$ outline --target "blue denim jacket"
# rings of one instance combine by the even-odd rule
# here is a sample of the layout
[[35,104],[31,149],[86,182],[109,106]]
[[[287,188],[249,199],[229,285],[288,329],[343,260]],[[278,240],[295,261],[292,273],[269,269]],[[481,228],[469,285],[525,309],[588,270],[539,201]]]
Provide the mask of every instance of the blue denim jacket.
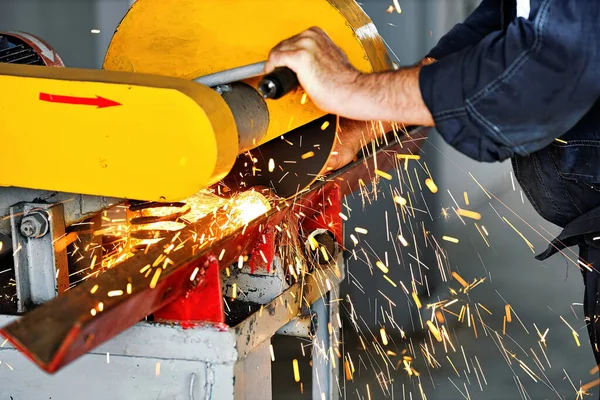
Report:
[[428,55],[440,61],[422,68],[420,86],[425,103],[433,114],[437,129],[448,143],[471,158],[489,162],[511,158],[516,176],[532,204],[545,219],[565,228],[561,234],[540,258],[545,258],[562,248],[587,240],[600,229],[600,50],[600,0],[531,0],[529,18],[517,15],[516,0],[484,0],[465,22],[454,27]]

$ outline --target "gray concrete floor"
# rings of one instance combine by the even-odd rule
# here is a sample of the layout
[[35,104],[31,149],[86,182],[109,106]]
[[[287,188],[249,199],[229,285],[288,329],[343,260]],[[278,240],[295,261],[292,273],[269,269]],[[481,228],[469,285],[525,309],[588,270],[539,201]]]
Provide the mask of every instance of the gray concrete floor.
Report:
[[[344,352],[350,353],[356,369],[353,381],[346,381],[340,374],[339,387],[340,398],[357,399],[368,399],[367,384],[371,399],[393,398],[398,399],[576,399],[577,395],[569,379],[576,388],[597,378],[589,373],[594,364],[582,316],[581,302],[583,289],[579,270],[559,254],[544,263],[536,261],[532,252],[521,237],[507,224],[501,221],[488,203],[479,209],[483,216],[482,223],[488,228],[491,247],[487,247],[478,233],[471,227],[457,228],[456,221],[449,222],[448,229],[462,241],[455,246],[446,245],[451,266],[467,281],[488,276],[486,282],[473,289],[469,300],[471,304],[481,303],[493,314],[482,313],[483,319],[488,326],[486,337],[480,323],[476,322],[479,338],[475,339],[473,330],[463,323],[452,324],[451,335],[452,341],[457,350],[445,352],[442,346],[437,344],[435,358],[442,366],[428,369],[421,353],[417,353],[414,366],[420,373],[420,378],[408,377],[406,371],[389,369],[389,375],[380,356],[376,355],[372,347],[366,353],[347,328],[345,335]],[[303,357],[300,346],[307,343],[294,338],[275,338],[274,345],[276,360],[273,364],[274,399],[309,399],[311,391],[309,349]],[[518,189],[504,194],[499,200],[519,213],[531,226],[548,237],[559,230],[540,218],[528,203],[523,204]],[[494,207],[525,235],[538,254],[545,248],[547,241],[535,233],[498,202],[494,201]],[[293,379],[292,361],[295,357],[300,361],[304,395]],[[396,338],[386,349],[400,354],[409,341]],[[506,335],[502,334],[506,302],[514,309],[512,322],[506,325]],[[545,355],[541,350],[534,323],[543,334],[547,329]],[[561,315],[578,333],[581,346],[577,346],[570,328],[560,319]],[[447,299],[447,285],[436,294]],[[598,398],[598,386],[590,390],[592,399]],[[423,337],[416,336],[411,339],[415,344],[423,341]],[[420,381],[426,398],[421,396],[418,386]],[[445,356],[450,358],[457,369],[456,373]],[[512,354],[524,363],[524,367],[507,353]],[[391,356],[391,361],[394,366],[400,358]],[[479,362],[485,381],[479,369],[472,366]],[[530,377],[525,368],[530,368],[535,377]],[[379,368],[373,368],[370,361],[378,362]],[[451,281],[450,286],[458,288],[456,281]],[[382,379],[386,381],[387,389],[381,383]],[[512,358],[509,366],[506,357]]]

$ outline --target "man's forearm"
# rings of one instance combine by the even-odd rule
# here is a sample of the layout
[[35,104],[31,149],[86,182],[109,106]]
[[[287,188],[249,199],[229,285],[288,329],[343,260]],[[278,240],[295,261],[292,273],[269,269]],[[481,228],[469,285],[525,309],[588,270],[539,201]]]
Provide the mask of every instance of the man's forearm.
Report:
[[362,121],[340,118],[338,128],[338,138],[342,137],[353,142],[360,142],[360,145],[357,150],[370,142],[379,138],[395,129],[399,130],[398,126],[399,124],[388,121]]
[[400,70],[369,74],[362,74],[357,77],[354,88],[345,107],[347,111],[345,117],[362,120],[380,120],[400,122],[406,125],[415,125],[434,126],[433,118],[421,95],[419,84],[419,74],[421,67],[417,66]]
[[373,120],[385,120],[414,125],[433,125],[433,119],[421,96],[419,82],[420,66],[394,71],[369,74],[362,73],[352,66],[344,53],[327,35],[323,30],[317,27],[313,27],[280,43],[272,49],[265,67],[265,73],[269,73],[278,67],[288,67],[296,73],[299,82],[315,105],[325,112],[348,118],[366,121]]

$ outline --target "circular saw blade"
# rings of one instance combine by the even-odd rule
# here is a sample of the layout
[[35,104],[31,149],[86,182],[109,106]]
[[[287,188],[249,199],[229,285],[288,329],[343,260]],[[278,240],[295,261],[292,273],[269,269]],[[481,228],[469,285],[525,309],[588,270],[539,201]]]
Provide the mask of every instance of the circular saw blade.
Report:
[[245,189],[256,186],[265,186],[271,188],[276,195],[285,198],[291,197],[311,185],[314,181],[322,178],[336,138],[337,119],[336,115],[326,115],[245,153],[239,155],[231,171],[223,183],[232,190]]

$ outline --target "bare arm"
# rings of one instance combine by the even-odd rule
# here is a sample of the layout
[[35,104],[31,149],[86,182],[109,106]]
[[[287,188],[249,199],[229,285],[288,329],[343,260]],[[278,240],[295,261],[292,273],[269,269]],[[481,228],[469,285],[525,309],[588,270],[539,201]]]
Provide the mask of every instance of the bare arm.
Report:
[[[387,133],[393,130],[395,124],[389,121],[384,120],[374,121],[360,121],[341,117],[339,120],[337,136],[327,167],[328,170],[336,170],[346,165],[352,161],[363,147]],[[431,57],[425,57],[414,66],[420,67],[434,63],[436,60]]]
[[388,132],[392,130],[392,123],[385,121],[360,121],[343,118],[339,119],[337,132],[331,155],[326,166],[326,170],[336,170],[350,163],[364,146]]
[[421,95],[419,84],[419,74],[422,67],[418,66],[399,70],[369,74],[361,74],[357,76],[353,90],[349,95],[347,101],[339,107],[338,114],[358,120],[383,120],[399,122],[409,125],[417,125],[434,126],[433,118],[426,106]]
[[279,66],[286,66],[295,71],[302,86],[313,102],[324,111],[351,119],[366,121],[377,120],[385,120],[417,125],[433,125],[433,119],[422,98],[419,85],[419,76],[420,66],[393,71],[370,74],[361,73],[351,65],[345,55],[320,28],[312,28],[279,44],[271,51],[266,68],[267,73]]

